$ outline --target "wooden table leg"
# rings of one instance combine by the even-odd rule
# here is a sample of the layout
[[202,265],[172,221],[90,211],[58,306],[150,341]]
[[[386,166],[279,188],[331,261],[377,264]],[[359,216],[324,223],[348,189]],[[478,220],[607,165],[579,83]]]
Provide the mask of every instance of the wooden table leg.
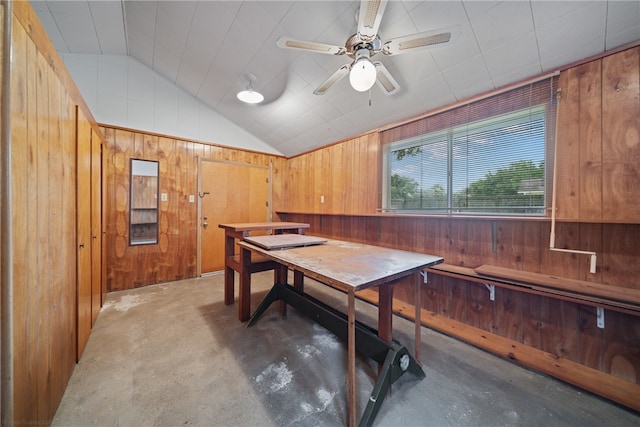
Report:
[[[288,281],[288,267],[284,265],[280,265],[274,269],[274,284],[286,285]],[[287,318],[287,305],[282,299],[280,302],[279,311],[282,318]]]
[[[378,305],[378,336],[386,342],[390,343],[392,339],[392,324],[393,306],[392,308],[393,300],[393,283],[385,284],[378,287],[379,298]],[[384,365],[381,362],[378,366],[378,374],[380,374]],[[391,388],[389,388],[389,395],[391,392]]]
[[225,276],[224,299],[226,306],[234,303],[235,296],[234,295],[234,271],[232,267],[227,266],[228,260],[230,257],[234,255],[235,247],[235,241],[234,237],[230,236],[225,231]]
[[378,315],[378,336],[387,342],[391,342],[392,338],[392,317],[393,311],[392,307],[393,299],[393,284],[385,284],[378,287],[379,294]]
[[238,306],[239,320],[242,322],[249,320],[251,308],[250,304],[251,290],[251,274],[249,270],[249,267],[251,263],[251,252],[245,248],[241,248],[239,280],[240,284],[239,289],[239,308]]
[[355,364],[356,356],[355,333],[355,292],[349,292],[348,295],[348,427],[354,427],[357,425],[356,420],[356,377]]
[[304,291],[304,275],[301,271],[294,270],[294,280],[293,287],[297,289],[302,292]]

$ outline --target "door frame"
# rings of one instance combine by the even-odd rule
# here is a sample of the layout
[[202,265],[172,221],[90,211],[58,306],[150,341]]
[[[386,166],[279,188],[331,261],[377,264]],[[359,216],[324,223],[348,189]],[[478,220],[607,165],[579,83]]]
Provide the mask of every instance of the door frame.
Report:
[[223,160],[210,159],[198,157],[197,180],[197,248],[196,277],[202,277],[202,199],[204,195],[202,192],[202,162],[217,163],[223,163],[247,167],[251,167],[263,169],[268,169],[268,186],[267,217],[269,222],[273,221],[272,199],[273,195],[273,160],[269,158],[269,165],[265,166],[246,163]]

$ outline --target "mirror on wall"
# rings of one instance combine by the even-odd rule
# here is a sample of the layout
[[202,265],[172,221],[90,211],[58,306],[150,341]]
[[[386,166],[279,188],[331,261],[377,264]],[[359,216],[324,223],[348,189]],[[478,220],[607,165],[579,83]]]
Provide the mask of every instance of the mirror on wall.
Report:
[[159,178],[159,165],[157,161],[153,161],[136,159],[131,159],[130,205],[130,245],[158,244],[158,200]]

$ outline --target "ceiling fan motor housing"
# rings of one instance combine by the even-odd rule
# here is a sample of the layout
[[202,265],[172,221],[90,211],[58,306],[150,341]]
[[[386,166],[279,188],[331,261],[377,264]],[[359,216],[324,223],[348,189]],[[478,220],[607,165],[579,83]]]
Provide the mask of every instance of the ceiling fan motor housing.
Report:
[[357,58],[357,51],[364,49],[368,50],[371,57],[382,50],[382,42],[379,36],[376,36],[373,40],[368,42],[362,41],[357,32],[347,39],[345,46],[347,50],[346,54],[352,58]]

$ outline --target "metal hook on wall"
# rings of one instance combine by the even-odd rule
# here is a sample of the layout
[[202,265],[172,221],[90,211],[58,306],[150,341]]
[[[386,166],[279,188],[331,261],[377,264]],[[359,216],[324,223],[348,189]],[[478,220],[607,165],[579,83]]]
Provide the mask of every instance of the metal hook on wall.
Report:
[[203,192],[205,193],[198,192],[199,197],[202,198],[207,195],[211,193],[208,192]]

